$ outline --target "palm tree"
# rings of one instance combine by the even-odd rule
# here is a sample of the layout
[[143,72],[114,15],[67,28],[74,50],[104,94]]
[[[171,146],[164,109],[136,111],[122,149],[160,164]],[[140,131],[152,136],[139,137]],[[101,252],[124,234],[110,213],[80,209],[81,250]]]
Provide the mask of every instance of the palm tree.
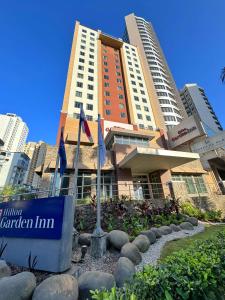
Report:
[[220,76],[222,83],[225,83],[225,67],[223,67],[221,71],[221,75]]

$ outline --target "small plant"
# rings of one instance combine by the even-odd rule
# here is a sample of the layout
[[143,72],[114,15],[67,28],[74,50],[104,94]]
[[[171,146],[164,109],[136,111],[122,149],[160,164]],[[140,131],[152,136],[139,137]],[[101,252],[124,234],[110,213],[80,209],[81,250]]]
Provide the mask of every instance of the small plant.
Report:
[[7,243],[4,243],[3,239],[0,246],[0,259],[1,259],[6,248],[7,247]]
[[28,267],[30,272],[34,270],[37,264],[38,260],[37,261],[37,256],[34,256],[32,259],[32,255],[30,251],[28,259]]

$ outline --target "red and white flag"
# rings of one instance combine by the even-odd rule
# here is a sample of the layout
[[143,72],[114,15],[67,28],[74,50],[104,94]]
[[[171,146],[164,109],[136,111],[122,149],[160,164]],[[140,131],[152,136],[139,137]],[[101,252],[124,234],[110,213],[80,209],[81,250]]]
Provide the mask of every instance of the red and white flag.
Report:
[[83,107],[81,107],[80,112],[80,122],[82,129],[83,133],[85,133],[90,142],[93,143],[93,139],[90,131],[86,117],[84,112]]

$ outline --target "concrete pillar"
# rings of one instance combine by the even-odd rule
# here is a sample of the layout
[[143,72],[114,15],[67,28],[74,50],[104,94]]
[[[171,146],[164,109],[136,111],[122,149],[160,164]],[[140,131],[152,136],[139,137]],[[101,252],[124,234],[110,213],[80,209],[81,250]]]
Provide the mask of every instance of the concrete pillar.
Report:
[[132,174],[131,169],[118,169],[117,171],[118,189],[118,197],[125,196],[132,198],[134,194],[133,183]]
[[166,197],[170,197],[172,196],[170,190],[170,186],[169,188],[168,181],[169,183],[172,179],[171,172],[170,170],[161,170],[160,173],[160,177],[162,185],[164,195],[165,199]]

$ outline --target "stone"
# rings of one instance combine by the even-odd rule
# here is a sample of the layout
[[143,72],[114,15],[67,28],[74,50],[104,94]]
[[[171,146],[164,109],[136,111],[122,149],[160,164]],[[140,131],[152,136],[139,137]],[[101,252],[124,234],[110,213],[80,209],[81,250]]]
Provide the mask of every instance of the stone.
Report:
[[181,229],[178,225],[172,224],[171,223],[169,227],[175,232],[177,232],[181,230]]
[[135,272],[135,267],[132,261],[129,259],[125,257],[120,257],[116,265],[114,275],[117,287],[121,287],[125,284],[124,283],[132,279],[133,275]]
[[32,299],[33,300],[78,300],[78,283],[76,279],[72,276],[68,274],[64,274],[60,275],[54,275],[46,279],[39,284],[35,290]]
[[167,235],[171,233],[172,233],[172,229],[168,226],[161,226],[160,228],[159,226],[160,233],[163,235]]
[[186,221],[190,223],[194,226],[197,226],[198,224],[198,219],[194,217],[189,217],[189,215],[186,219]]
[[161,234],[159,229],[155,227],[152,227],[151,230],[155,235],[157,239],[158,238],[162,237],[162,234]]
[[138,248],[133,244],[131,243],[127,243],[122,247],[121,252],[121,257],[126,257],[132,261],[135,265],[139,264],[141,262],[142,258]]
[[4,260],[0,260],[0,278],[7,277],[7,276],[11,276],[11,270],[10,268]]
[[0,299],[3,300],[30,300],[34,290],[36,286],[36,279],[33,273],[29,272],[22,272],[15,275],[8,277],[4,277],[0,279]]
[[147,236],[145,235],[140,235],[136,237],[132,243],[139,249],[139,251],[144,253],[145,252],[149,249],[150,245],[150,242]]
[[148,236],[147,237],[152,245],[154,243],[156,242],[156,237],[155,233],[151,230],[146,230],[148,231],[142,231],[141,234],[142,235]]
[[91,234],[89,233],[83,233],[81,234],[80,235],[78,241],[81,246],[83,245],[90,246],[91,244]]
[[193,230],[194,229],[193,225],[189,222],[184,222],[180,224],[180,228],[184,230]]
[[115,280],[113,275],[108,273],[97,271],[87,271],[80,276],[78,280],[79,290],[79,300],[93,299],[91,297],[90,289],[91,290],[96,290],[96,289],[100,290],[104,289],[109,290],[115,285]]
[[65,272],[64,273],[64,274],[68,274],[73,276],[73,277],[77,278],[84,272],[81,267],[80,267],[76,265],[72,265],[70,269]]
[[108,234],[104,233],[101,235],[94,235],[96,234],[91,235],[91,256],[95,258],[101,258],[106,252],[106,243],[107,235]]
[[127,243],[129,242],[129,237],[127,233],[123,231],[119,230],[114,230],[109,233],[109,240],[111,245],[115,248],[119,250]]

